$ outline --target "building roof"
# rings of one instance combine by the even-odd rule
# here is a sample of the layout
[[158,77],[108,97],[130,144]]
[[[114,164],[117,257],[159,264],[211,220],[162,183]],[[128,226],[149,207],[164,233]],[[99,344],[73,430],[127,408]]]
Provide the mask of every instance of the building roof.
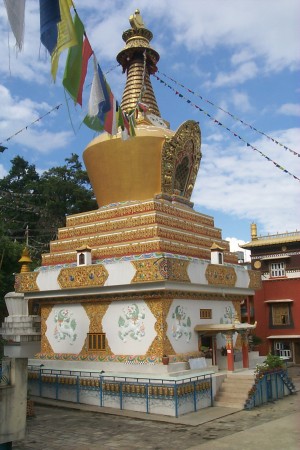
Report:
[[224,324],[212,324],[196,325],[194,329],[196,331],[200,332],[213,333],[211,332],[217,333],[221,332],[232,331],[236,332],[256,328],[256,321],[254,324],[235,322],[234,323]]
[[278,234],[274,235],[260,236],[247,243],[239,246],[246,249],[256,248],[255,247],[269,246],[279,244],[284,244],[294,242],[299,242],[300,244],[300,231],[294,231],[296,232]]

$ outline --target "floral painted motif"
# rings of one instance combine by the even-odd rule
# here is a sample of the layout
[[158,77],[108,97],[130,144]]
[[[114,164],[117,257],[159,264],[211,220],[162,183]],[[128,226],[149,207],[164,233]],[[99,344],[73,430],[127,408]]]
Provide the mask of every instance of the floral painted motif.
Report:
[[77,324],[75,319],[71,317],[73,316],[72,312],[71,314],[68,309],[62,309],[55,311],[54,320],[55,324],[54,335],[55,339],[59,342],[67,339],[71,345],[76,340],[77,336],[75,332]]
[[180,305],[177,305],[172,315],[172,318],[175,319],[172,325],[172,334],[175,339],[176,340],[180,339],[184,336],[186,338],[186,342],[190,341],[192,335],[191,330],[191,320],[189,316],[187,316],[186,312],[186,308]]
[[127,338],[128,336],[135,340],[141,341],[141,340],[145,335],[145,326],[143,320],[145,318],[144,307],[142,312],[140,312],[138,305],[135,303],[127,306],[122,309],[124,314],[120,316],[118,322],[119,330],[118,334],[120,339],[124,342],[127,342]]

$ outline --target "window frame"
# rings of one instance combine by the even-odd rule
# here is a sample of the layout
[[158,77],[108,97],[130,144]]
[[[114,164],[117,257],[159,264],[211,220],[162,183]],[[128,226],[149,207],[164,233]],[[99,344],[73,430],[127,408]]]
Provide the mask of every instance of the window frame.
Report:
[[[275,278],[286,277],[286,266],[285,261],[278,261],[276,262],[271,262],[269,266],[270,276],[271,278]],[[280,267],[275,267],[278,266]]]
[[104,352],[106,349],[106,335],[107,334],[98,332],[99,333],[87,333],[87,350],[90,352]]
[[207,319],[212,319],[212,309],[210,308],[200,308],[200,319],[204,320]]

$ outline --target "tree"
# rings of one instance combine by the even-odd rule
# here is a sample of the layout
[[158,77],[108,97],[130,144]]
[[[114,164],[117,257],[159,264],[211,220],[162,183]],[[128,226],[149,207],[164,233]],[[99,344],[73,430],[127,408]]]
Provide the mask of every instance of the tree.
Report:
[[20,268],[18,262],[28,237],[28,246],[33,263],[32,267],[39,265],[41,254],[48,251],[50,241],[55,239],[57,228],[65,225],[66,215],[83,212],[97,208],[96,204],[86,171],[82,167],[78,155],[72,153],[70,158],[65,159],[66,165],[54,167],[39,175],[34,165],[30,165],[25,159],[19,156],[12,159],[12,166],[7,176],[0,180],[0,260],[2,264],[0,271],[0,305],[7,292],[14,290],[14,272],[19,272]]

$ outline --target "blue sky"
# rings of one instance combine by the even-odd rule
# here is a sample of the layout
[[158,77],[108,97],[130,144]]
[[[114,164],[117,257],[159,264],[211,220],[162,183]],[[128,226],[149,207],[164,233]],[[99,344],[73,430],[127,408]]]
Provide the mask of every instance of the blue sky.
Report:
[[[249,143],[300,179],[300,158],[217,109],[173,84],[161,74],[165,74],[300,154],[300,116],[299,87],[300,29],[298,25],[300,14],[300,2],[296,0],[181,0],[140,0],[123,2],[115,0],[76,0],[75,5],[82,20],[93,49],[104,72],[116,66],[115,56],[123,47],[122,32],[129,28],[128,16],[139,7],[146,25],[154,34],[152,45],[160,54],[159,76]],[[234,241],[249,241],[251,222],[257,222],[259,234],[300,230],[299,198],[300,183],[219,126],[152,77],[152,82],[162,117],[169,121],[174,131],[184,120],[193,119],[199,121],[202,133],[202,161],[192,199],[197,211],[214,216],[216,226],[222,228],[224,237]],[[26,7],[24,47],[21,53],[16,54],[13,35],[9,30],[4,5],[0,3],[0,42],[1,52],[0,79],[0,142],[9,148],[0,156],[0,178],[10,169],[10,159],[19,154],[42,171],[62,163],[72,152],[81,155],[85,147],[94,136],[93,132],[80,123],[86,112],[89,88],[85,88],[83,109],[68,102],[69,114],[61,82],[65,57],[61,57],[57,82],[53,83],[50,76],[50,59],[39,39],[39,10],[37,1],[27,0]],[[117,98],[121,99],[125,81],[121,68],[117,67],[107,74],[107,79]],[[8,138],[60,103],[62,107],[6,142]],[[91,82],[91,73],[86,81]]]

